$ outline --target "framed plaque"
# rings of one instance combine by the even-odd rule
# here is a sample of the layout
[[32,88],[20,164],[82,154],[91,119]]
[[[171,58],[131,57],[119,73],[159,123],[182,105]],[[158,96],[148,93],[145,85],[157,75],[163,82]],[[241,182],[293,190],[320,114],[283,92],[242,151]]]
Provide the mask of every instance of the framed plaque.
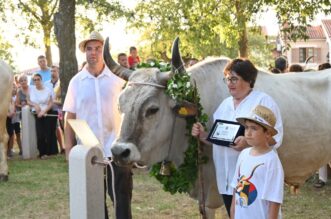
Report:
[[238,136],[244,136],[244,132],[245,128],[237,122],[222,120],[216,120],[209,134],[208,135],[207,140],[212,143],[217,145],[229,147],[234,141]]

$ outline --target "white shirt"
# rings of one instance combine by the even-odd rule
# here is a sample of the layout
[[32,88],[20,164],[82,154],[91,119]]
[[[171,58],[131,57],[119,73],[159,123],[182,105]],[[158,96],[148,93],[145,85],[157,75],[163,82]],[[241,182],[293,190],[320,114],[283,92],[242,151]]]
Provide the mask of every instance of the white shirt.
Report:
[[[48,104],[49,101],[52,95],[52,93],[48,88],[44,86],[43,89],[39,90],[34,86],[30,86],[30,100],[34,103],[38,104],[40,106],[41,110],[45,110],[47,108]],[[35,111],[34,107],[32,110],[33,111]]]
[[64,111],[75,113],[77,119],[82,119],[86,121],[98,139],[102,146],[103,152],[105,157],[111,157],[111,152],[110,150],[112,142],[114,141],[119,130],[120,120],[120,116],[117,105],[117,101],[120,93],[125,83],[125,81],[115,75],[105,66],[101,74],[96,77],[89,73],[86,68],[85,68],[71,79],[68,89],[63,108]]
[[56,88],[60,85],[60,80],[58,79],[54,85],[51,80],[45,82],[44,85],[46,87],[50,90],[52,94],[52,98],[53,102],[52,110],[57,111],[61,108],[56,104],[54,102],[56,98],[55,89]]
[[[284,183],[284,174],[282,165],[276,152],[272,150],[262,155],[256,156],[249,155],[252,148],[246,148],[241,152],[236,166],[235,175],[231,184],[231,187],[235,189],[235,219],[244,219],[248,218],[261,219],[267,219],[270,202],[281,203],[283,202]],[[280,209],[278,215],[278,219],[282,218]]]
[[[213,120],[219,119],[231,121],[236,121],[236,118],[239,117],[248,116],[255,107],[260,104],[269,108],[273,111],[276,117],[276,123],[275,128],[277,129],[278,133],[274,138],[277,143],[272,147],[277,148],[281,145],[283,136],[283,128],[281,116],[280,111],[277,105],[271,97],[266,94],[262,92],[253,90],[234,110],[233,96],[227,98],[222,102],[213,115]],[[230,184],[234,175],[235,168],[239,152],[231,148],[217,145],[213,145],[213,160],[214,160],[218,189],[220,194],[232,195],[233,191]]]

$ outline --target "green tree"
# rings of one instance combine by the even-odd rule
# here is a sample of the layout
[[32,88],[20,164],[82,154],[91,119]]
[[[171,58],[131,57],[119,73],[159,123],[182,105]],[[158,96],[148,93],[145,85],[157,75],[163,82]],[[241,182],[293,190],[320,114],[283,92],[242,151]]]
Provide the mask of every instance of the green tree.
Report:
[[[13,24],[16,28],[20,28],[19,39],[24,38],[24,44],[36,47],[40,45],[32,35],[34,35],[42,33],[43,37],[43,43],[45,50],[45,54],[49,65],[52,65],[52,57],[51,46],[54,42],[54,35],[53,31],[54,23],[53,21],[55,12],[58,10],[59,4],[59,0],[15,0],[11,1],[0,1],[0,11],[2,19]],[[128,11],[117,1],[95,0],[91,3],[93,1],[83,0],[76,0],[75,5],[78,9],[74,15],[77,22],[81,27],[82,30],[89,32],[93,29],[100,29],[102,21],[107,21],[114,20],[123,15],[127,15]],[[10,10],[13,14],[11,17],[6,10]],[[18,24],[23,21],[27,22],[26,25]]]
[[[51,39],[51,35],[53,26],[53,17],[56,10],[58,6],[58,0],[52,1],[54,0],[32,0],[26,1],[22,0],[18,0],[19,4],[17,9],[20,10],[28,23],[28,30],[35,30],[41,27],[43,34],[43,42],[45,49],[45,53],[48,64],[52,65]],[[26,40],[30,39],[26,34]],[[16,7],[11,7],[14,8]]]
[[305,29],[310,20],[319,12],[330,13],[330,1],[320,0],[308,0],[304,1],[300,0],[285,1],[275,0],[224,0],[220,1],[210,0],[140,0],[135,10],[135,16],[131,21],[133,26],[153,33],[149,38],[153,43],[161,41],[167,41],[169,37],[173,38],[178,34],[182,39],[184,46],[190,45],[199,51],[190,51],[203,57],[207,53],[214,55],[216,51],[221,55],[228,53],[232,54],[231,49],[237,49],[239,52],[239,56],[246,57],[249,55],[248,23],[255,23],[256,17],[259,13],[271,7],[275,10],[283,31],[289,39],[294,40],[305,37]]
[[12,47],[12,46],[9,42],[5,41],[2,37],[3,33],[1,34],[0,35],[0,59],[5,61],[10,64],[13,65],[13,59],[11,53],[10,55],[10,50]]

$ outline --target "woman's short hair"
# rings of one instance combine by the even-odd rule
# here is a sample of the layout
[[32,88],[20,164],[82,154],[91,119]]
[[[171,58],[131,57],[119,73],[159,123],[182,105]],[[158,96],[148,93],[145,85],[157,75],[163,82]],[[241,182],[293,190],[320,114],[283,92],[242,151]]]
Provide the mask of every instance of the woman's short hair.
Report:
[[224,70],[224,75],[227,75],[231,73],[232,72],[234,72],[244,79],[243,80],[249,83],[251,88],[253,88],[255,83],[258,71],[254,65],[251,61],[247,59],[238,58],[233,60],[227,64]]
[[27,81],[28,78],[26,74],[23,73],[19,75],[18,80],[19,82],[23,80],[24,79],[26,79]]

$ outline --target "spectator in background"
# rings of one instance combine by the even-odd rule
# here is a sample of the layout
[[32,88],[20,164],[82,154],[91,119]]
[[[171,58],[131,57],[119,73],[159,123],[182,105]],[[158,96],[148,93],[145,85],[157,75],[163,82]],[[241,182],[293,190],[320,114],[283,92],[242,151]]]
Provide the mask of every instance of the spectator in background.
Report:
[[118,55],[118,63],[122,66],[126,68],[129,68],[128,59],[127,55],[125,53],[121,53],[119,54]]
[[[9,158],[13,157],[13,153],[14,135],[14,127],[12,123],[12,120],[15,115],[16,111],[15,108],[15,104],[12,98],[11,98],[9,107],[7,115],[6,124],[7,133],[9,137],[7,145],[7,155]],[[12,95],[14,95],[16,91],[15,92],[16,88],[15,83],[13,83],[13,88]]]
[[18,73],[17,75],[16,73],[14,76],[14,82],[16,86],[17,89],[20,88],[19,77]]
[[136,47],[132,47],[134,46],[130,47],[130,54],[128,58],[129,68],[131,69],[135,69],[138,64],[140,63],[140,59],[138,55],[138,53]]
[[288,64],[286,57],[282,56],[278,57],[275,61],[275,68],[279,69],[281,73],[283,73],[287,72]]
[[[314,183],[314,187],[316,188],[320,188],[324,187],[327,182],[328,178],[328,170],[327,165],[325,165],[321,167],[318,172],[318,180]],[[331,67],[330,63],[323,63],[318,66],[318,70],[323,70],[331,68]]]
[[36,123],[37,145],[39,152],[39,158],[44,159],[51,154],[51,148],[56,147],[56,140],[55,129],[52,129],[50,118],[47,114],[50,112],[53,104],[52,97],[52,92],[42,84],[42,76],[39,74],[34,74],[33,79],[35,85],[30,88],[28,99],[28,103],[32,108],[32,112],[35,113]]
[[[42,82],[44,83],[50,80],[51,80],[51,73],[50,69],[47,65],[47,60],[45,56],[44,55],[40,55],[37,60],[38,60],[38,64],[40,68],[36,73],[40,75],[42,78]],[[31,80],[30,83],[30,85],[34,85],[33,80]]]
[[17,92],[15,103],[16,107],[17,107],[18,111],[22,111],[21,110],[25,105],[27,105],[27,97],[29,93],[29,88],[27,75],[23,74],[19,76],[19,81],[20,87]]
[[275,60],[276,59],[281,56],[281,52],[278,50],[276,49],[278,48],[275,48],[270,51],[272,52],[272,56]]
[[20,110],[21,112],[20,108],[16,107],[17,89],[17,87],[15,83],[13,88],[12,95],[12,102],[14,106],[15,110],[15,113],[12,118],[11,123],[12,121],[12,127],[14,131],[14,133],[12,136],[12,144],[11,148],[13,148],[15,138],[16,136],[16,141],[19,148],[19,155],[22,155],[22,150],[21,137],[20,133],[21,133],[20,121],[21,122]]
[[[49,118],[51,127],[52,130],[56,130],[56,134],[57,140],[60,146],[61,152],[62,153],[64,153],[63,133],[58,119],[60,112],[62,115],[62,107],[61,92],[59,76],[59,67],[54,65],[51,68],[51,80],[46,82],[45,81],[45,85],[52,93],[53,102],[52,109],[49,114],[58,116],[56,117],[53,116]],[[57,154],[58,152],[58,148],[56,144],[56,147],[52,148],[50,153],[53,154]],[[62,116],[59,117],[62,118]]]
[[292,64],[289,68],[289,72],[303,72],[303,67],[301,65],[297,64]]
[[329,63],[323,63],[318,66],[318,70],[322,70],[331,68],[331,64]]
[[270,71],[275,74],[278,74],[282,72],[280,70],[276,68],[272,68]]
[[199,60],[195,58],[192,58],[189,60],[188,67],[190,67],[194,65],[199,62]]

